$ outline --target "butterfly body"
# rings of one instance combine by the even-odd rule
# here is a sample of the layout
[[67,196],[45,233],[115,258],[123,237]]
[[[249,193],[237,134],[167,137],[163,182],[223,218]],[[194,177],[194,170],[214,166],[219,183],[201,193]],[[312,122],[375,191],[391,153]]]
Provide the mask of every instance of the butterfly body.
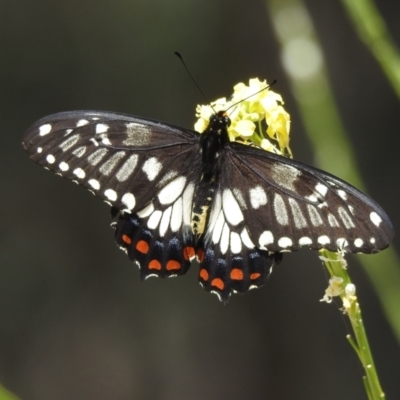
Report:
[[168,277],[184,274],[196,258],[200,265],[199,281],[206,290],[216,293],[225,302],[232,292],[243,292],[264,284],[273,264],[280,261],[283,252],[307,247],[317,250],[323,248],[334,251],[373,253],[386,248],[394,233],[390,221],[383,210],[372,200],[350,185],[331,175],[303,164],[258,148],[228,141],[229,118],[222,111],[211,117],[208,128],[201,134],[190,130],[159,122],[122,114],[92,111],[73,111],[48,116],[32,125],[25,134],[23,144],[30,157],[39,164],[85,187],[112,206],[113,214],[118,218],[114,224],[116,242],[140,268],[142,279],[152,276]]

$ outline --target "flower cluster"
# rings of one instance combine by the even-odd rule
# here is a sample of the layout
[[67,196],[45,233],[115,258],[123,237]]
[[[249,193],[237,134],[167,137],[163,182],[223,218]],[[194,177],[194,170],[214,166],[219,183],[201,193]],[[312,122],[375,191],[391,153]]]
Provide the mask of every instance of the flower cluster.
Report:
[[234,87],[234,92],[230,99],[222,98],[217,100],[209,105],[198,105],[196,109],[196,116],[199,118],[195,125],[195,130],[199,132],[204,132],[208,125],[211,115],[219,111],[227,111],[231,122],[228,132],[231,141],[240,141],[246,144],[256,145],[266,150],[279,154],[292,155],[289,145],[290,116],[283,107],[283,101],[281,96],[271,90],[266,81],[261,81],[257,78],[249,80],[248,86],[241,82]]

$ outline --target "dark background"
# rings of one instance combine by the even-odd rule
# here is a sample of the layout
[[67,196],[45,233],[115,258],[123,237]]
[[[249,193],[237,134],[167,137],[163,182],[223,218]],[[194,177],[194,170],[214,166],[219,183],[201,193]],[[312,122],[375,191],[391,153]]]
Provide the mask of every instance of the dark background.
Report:
[[[282,94],[292,118],[292,148],[297,159],[313,165],[313,157],[280,58],[265,4],[261,1],[219,0],[184,1],[92,0],[56,1],[0,0],[0,132],[1,150],[0,331],[0,381],[25,400],[119,399],[366,399],[361,377],[364,372],[345,338],[350,329],[337,304],[327,305],[319,302],[327,285],[327,274],[313,251],[286,255],[265,287],[242,296],[234,296],[226,307],[197,285],[197,267],[180,279],[140,281],[137,269],[115,245],[109,223],[109,208],[84,190],[37,167],[26,156],[20,144],[23,131],[38,118],[61,110],[92,109],[126,112],[192,128],[195,108],[203,99],[172,52],[182,51],[192,72],[209,98],[229,96],[235,83],[255,77],[279,80],[274,90]],[[324,50],[334,93],[370,194],[385,208],[395,226],[399,226],[399,146],[400,103],[372,56],[356,36],[339,2],[306,2]],[[363,315],[383,388],[389,399],[400,398],[400,349],[382,313],[378,299],[355,257],[349,259],[350,269],[363,309]],[[400,43],[400,2],[379,0],[379,7],[395,40]]]

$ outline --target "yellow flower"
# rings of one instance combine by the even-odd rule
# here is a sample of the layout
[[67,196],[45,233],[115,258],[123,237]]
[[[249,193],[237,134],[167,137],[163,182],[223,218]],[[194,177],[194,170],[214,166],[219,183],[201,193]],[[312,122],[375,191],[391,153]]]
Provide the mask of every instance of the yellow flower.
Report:
[[289,146],[290,116],[284,109],[282,105],[284,104],[281,96],[269,89],[266,81],[261,81],[257,78],[249,80],[249,85],[241,83],[234,86],[234,92],[230,99],[222,98],[217,100],[209,105],[199,105],[196,109],[196,116],[199,118],[195,125],[195,130],[201,133],[207,128],[211,115],[219,111],[227,111],[231,122],[228,132],[231,141],[240,141],[244,143],[256,145],[266,150],[280,154],[286,154],[292,156]]

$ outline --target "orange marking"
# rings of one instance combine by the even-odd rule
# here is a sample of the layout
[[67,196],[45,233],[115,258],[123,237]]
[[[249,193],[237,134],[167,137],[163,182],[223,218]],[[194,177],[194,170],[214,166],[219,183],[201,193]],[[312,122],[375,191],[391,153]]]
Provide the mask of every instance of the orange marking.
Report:
[[149,249],[149,246],[147,242],[143,240],[140,240],[136,245],[136,249],[140,252],[144,254],[148,254],[147,253]]
[[195,249],[192,247],[188,246],[183,249],[183,255],[185,259],[186,260],[188,261],[195,256]]
[[123,242],[129,245],[133,242],[132,241],[130,237],[124,234],[123,234],[121,238],[122,238]]
[[214,278],[211,283],[211,286],[213,286],[219,289],[219,290],[223,290],[225,285],[224,286],[224,281],[223,283],[222,279],[218,278]]
[[200,263],[204,260],[204,251],[200,249],[197,252],[197,258]]
[[251,274],[250,277],[251,280],[255,280],[259,278],[261,275],[260,273],[256,272],[255,272]]
[[174,260],[169,260],[167,263],[166,268],[168,271],[177,270],[181,269],[181,265],[178,261]]
[[149,269],[161,270],[161,264],[158,260],[154,259],[155,260],[151,260],[148,266]]
[[209,275],[206,269],[201,269],[199,273],[199,276],[205,281],[207,281],[209,279]]
[[243,272],[243,271],[237,268],[233,268],[230,273],[230,275],[231,279],[236,280],[243,280],[244,277]]

